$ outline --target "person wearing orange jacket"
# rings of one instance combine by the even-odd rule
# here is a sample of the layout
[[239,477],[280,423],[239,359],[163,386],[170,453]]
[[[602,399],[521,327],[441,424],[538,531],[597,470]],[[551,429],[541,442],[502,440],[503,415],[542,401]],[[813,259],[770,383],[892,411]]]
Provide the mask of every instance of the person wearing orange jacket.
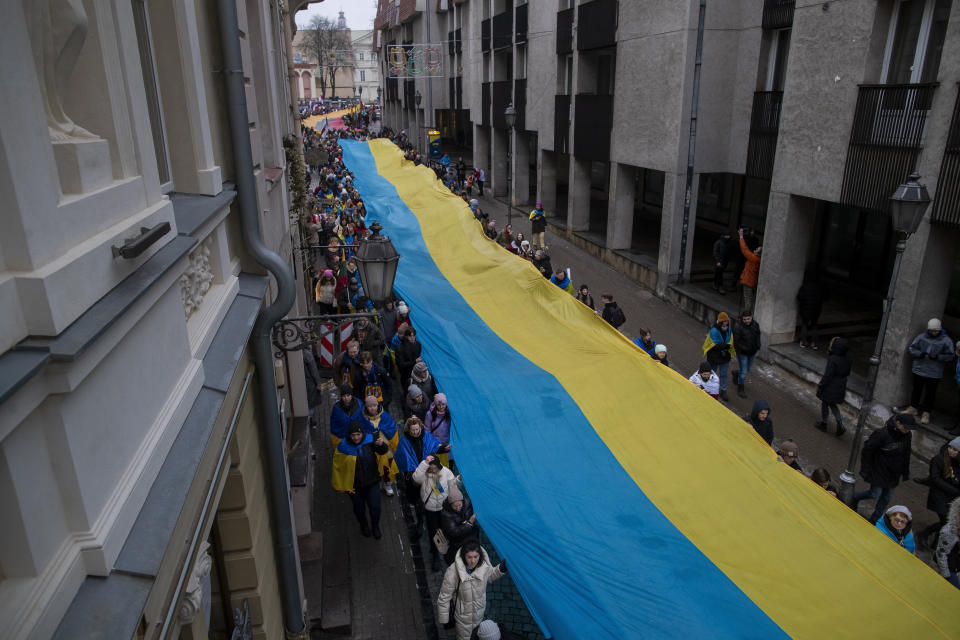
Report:
[[753,310],[755,303],[760,264],[761,245],[751,251],[744,238],[744,228],[738,230],[740,250],[746,261],[745,265],[740,277],[740,281],[743,286],[743,293],[741,299],[740,310]]

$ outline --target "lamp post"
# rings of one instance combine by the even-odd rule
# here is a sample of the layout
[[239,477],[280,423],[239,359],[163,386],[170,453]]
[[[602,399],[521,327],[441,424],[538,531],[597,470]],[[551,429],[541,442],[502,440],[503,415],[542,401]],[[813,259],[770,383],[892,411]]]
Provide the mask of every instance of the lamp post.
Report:
[[512,224],[513,177],[512,172],[514,157],[513,149],[514,143],[514,127],[516,119],[515,110],[511,101],[506,108],[504,114],[505,120],[508,127],[509,145],[509,159],[507,179],[508,183],[507,224]]
[[886,298],[884,302],[882,316],[874,351],[871,357],[866,390],[859,412],[847,467],[840,476],[840,499],[848,505],[852,505],[856,481],[855,472],[866,418],[873,404],[873,396],[890,312],[894,299],[895,289],[906,242],[912,234],[916,232],[930,202],[930,198],[925,186],[919,183],[919,174],[915,172],[908,177],[908,182],[900,185],[890,197],[890,206],[891,220],[897,239],[895,260]]
[[423,153],[421,145],[422,132],[419,124],[420,120],[419,112],[422,99],[422,95],[418,88],[415,95],[415,102],[416,106],[415,111],[415,124],[417,139],[417,146],[418,152]]

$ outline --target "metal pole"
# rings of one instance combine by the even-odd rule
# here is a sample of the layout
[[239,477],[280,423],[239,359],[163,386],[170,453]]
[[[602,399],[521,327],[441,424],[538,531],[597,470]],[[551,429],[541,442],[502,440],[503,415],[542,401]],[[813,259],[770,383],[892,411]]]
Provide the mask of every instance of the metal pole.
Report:
[[705,16],[706,0],[700,0],[696,51],[691,106],[687,169],[680,247],[678,282],[683,282],[686,263],[686,253],[692,197],[692,191],[694,172],[695,147],[697,128],[699,89],[701,70]]
[[866,391],[859,412],[847,467],[840,476],[839,498],[847,505],[853,505],[853,496],[856,483],[855,472],[862,442],[862,436],[867,416],[873,404],[873,394],[878,373],[889,315],[893,304],[896,284],[899,274],[902,256],[905,250],[905,244],[909,234],[898,231],[898,237],[895,260],[886,298],[883,305],[883,312],[873,355],[871,356]]
[[507,208],[507,224],[512,224],[513,190],[514,184],[512,172],[514,165],[514,128],[512,124],[509,130],[509,138],[510,160],[507,177],[509,188]]
[[[430,126],[433,129],[433,113],[432,78],[431,74],[426,74],[426,86],[427,96],[426,111],[424,119],[424,127]],[[431,3],[427,2],[424,10],[425,22],[426,36],[424,45],[432,43],[431,24]],[[430,116],[428,124],[426,117],[428,113]]]

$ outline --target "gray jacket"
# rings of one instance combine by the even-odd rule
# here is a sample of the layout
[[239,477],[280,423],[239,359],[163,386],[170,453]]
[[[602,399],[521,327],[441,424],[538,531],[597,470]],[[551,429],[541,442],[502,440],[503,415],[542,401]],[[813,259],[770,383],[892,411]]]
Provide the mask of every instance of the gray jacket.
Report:
[[954,348],[952,340],[946,333],[941,331],[940,335],[933,337],[927,331],[919,335],[910,343],[909,352],[913,358],[912,373],[923,377],[939,379],[943,377],[944,369],[944,364],[954,360]]

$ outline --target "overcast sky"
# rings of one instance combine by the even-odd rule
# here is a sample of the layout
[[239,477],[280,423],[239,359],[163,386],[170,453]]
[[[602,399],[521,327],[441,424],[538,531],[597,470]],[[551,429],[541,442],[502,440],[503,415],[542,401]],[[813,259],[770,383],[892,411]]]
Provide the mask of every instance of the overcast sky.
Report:
[[324,16],[334,20],[338,18],[340,10],[344,11],[347,27],[351,29],[372,29],[377,4],[376,0],[325,0],[321,2],[314,2],[296,14],[296,22],[299,27],[307,27],[313,15]]

